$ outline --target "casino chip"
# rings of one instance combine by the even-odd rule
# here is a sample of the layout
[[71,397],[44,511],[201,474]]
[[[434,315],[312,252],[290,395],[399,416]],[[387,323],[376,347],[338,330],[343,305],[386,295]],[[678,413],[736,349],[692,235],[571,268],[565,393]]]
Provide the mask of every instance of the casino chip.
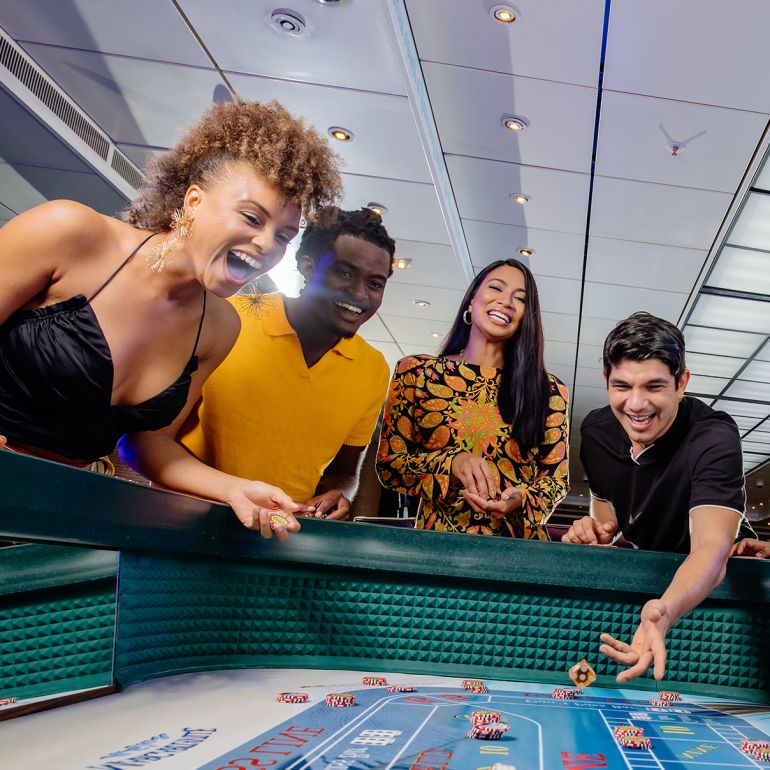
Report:
[[682,697],[678,692],[670,691],[662,691],[658,693],[658,699],[670,702],[682,702]]
[[752,757],[757,760],[770,763],[770,747],[756,746],[752,753]]
[[584,658],[570,668],[568,672],[570,678],[575,685],[581,690],[585,687],[593,683],[596,679],[596,673],[585,658]]
[[0,707],[12,704],[17,702],[17,698],[15,697],[11,697],[7,698],[4,698],[0,699]]
[[652,699],[649,701],[649,705],[659,707],[665,707],[670,706],[672,702],[668,700],[660,699]]
[[348,693],[329,693],[326,697],[326,704],[331,707],[351,707],[355,705],[355,695]]
[[579,695],[579,690],[571,688],[554,688],[552,695],[553,699],[560,699],[565,700],[570,699],[574,699]]
[[471,721],[473,725],[478,725],[492,723],[499,723],[503,720],[499,711],[485,710],[473,711],[471,715]]
[[750,756],[757,760],[765,762],[770,762],[770,741],[760,740],[744,739],[741,743],[740,749],[743,754]]
[[486,724],[473,725],[466,733],[466,737],[483,740],[498,740],[511,728],[508,724],[500,722],[491,722]]
[[622,736],[617,738],[620,745],[626,748],[649,750],[652,746],[650,738],[642,736],[630,735],[628,736]]
[[393,685],[386,687],[386,692],[399,693],[406,693],[417,692],[416,688],[412,686],[398,685]]
[[467,689],[471,685],[484,684],[483,680],[479,679],[463,679],[462,684],[463,688]]
[[387,681],[385,677],[377,676],[365,676],[362,680],[362,684],[370,686],[382,686],[387,685]]
[[290,521],[283,515],[279,513],[271,513],[269,517],[269,521],[271,529],[276,529],[277,526],[287,527]]
[[478,694],[488,693],[489,689],[482,680],[463,680],[463,686],[466,691],[471,693]]
[[307,693],[297,692],[280,692],[276,698],[276,702],[287,703],[305,703],[309,701],[309,697]]
[[615,738],[634,736],[643,736],[643,728],[631,725],[618,725],[613,730],[613,734]]

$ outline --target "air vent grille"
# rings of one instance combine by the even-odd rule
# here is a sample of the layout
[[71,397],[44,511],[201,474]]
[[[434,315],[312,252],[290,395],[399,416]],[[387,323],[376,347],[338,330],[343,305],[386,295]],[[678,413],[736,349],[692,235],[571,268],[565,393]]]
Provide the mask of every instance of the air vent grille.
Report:
[[81,112],[52,83],[43,73],[23,56],[5,39],[0,36],[0,63],[10,72],[85,143],[104,160],[108,158],[110,143]]
[[137,189],[142,186],[144,179],[142,174],[126,157],[123,153],[116,149],[112,153],[111,166],[114,171],[120,175],[128,184]]

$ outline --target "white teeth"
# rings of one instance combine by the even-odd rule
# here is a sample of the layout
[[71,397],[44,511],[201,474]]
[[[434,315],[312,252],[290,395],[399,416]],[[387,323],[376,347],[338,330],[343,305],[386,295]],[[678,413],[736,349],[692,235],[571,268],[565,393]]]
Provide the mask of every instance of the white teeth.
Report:
[[493,310],[488,313],[489,316],[497,318],[506,323],[511,323],[511,318],[503,313],[498,311]]
[[363,312],[363,309],[359,307],[340,301],[335,302],[336,306],[354,313],[359,314]]
[[230,254],[232,254],[243,261],[253,269],[256,270],[261,269],[262,263],[259,261],[242,252],[235,250],[231,250]]
[[652,415],[641,416],[637,416],[627,415],[630,420],[635,423],[646,423],[652,419]]

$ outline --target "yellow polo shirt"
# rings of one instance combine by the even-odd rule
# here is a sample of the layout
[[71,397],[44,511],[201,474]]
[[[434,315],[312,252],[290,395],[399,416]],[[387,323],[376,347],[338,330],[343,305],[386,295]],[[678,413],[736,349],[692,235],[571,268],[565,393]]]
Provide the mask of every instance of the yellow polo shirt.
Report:
[[241,319],[241,332],[229,355],[204,384],[202,398],[180,434],[180,441],[200,460],[227,473],[276,485],[300,503],[312,498],[322,473],[343,445],[364,446],[369,443],[385,397],[390,370],[382,354],[358,336],[341,340],[312,367],[307,367],[297,334],[288,322],[281,294],[262,295],[256,307],[241,295],[230,299]]

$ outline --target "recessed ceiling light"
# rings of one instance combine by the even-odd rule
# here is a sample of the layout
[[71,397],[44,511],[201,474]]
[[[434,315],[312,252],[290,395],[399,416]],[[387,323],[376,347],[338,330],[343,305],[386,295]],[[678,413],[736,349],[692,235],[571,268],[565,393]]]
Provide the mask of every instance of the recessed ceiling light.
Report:
[[393,261],[393,266],[395,269],[404,270],[408,269],[412,262],[412,258],[400,257],[396,257]]
[[296,11],[290,9],[280,8],[275,10],[270,14],[269,21],[270,25],[275,29],[284,34],[297,37],[306,33],[306,23],[304,17]]
[[505,128],[514,132],[522,132],[528,127],[528,123],[523,118],[511,115],[503,115],[501,120],[502,124]]
[[345,128],[337,126],[333,126],[328,129],[329,135],[336,140],[342,142],[354,140],[354,135],[352,132]]
[[518,204],[523,205],[527,203],[530,199],[530,197],[524,194],[520,193],[515,193],[510,196],[513,201]]
[[534,250],[526,247],[523,247],[518,249],[518,253],[523,256],[528,257],[529,257],[535,254]]
[[419,299],[414,299],[416,300],[412,300],[413,304],[421,308],[426,308],[430,306],[432,304],[428,301]]
[[434,331],[432,332],[431,333],[431,337],[434,338],[439,338],[442,336],[440,332]]
[[508,25],[513,23],[520,17],[520,13],[512,6],[508,4],[494,3],[489,10],[490,16],[497,22],[501,24]]
[[388,208],[380,203],[372,202],[367,203],[366,208],[372,211],[377,214],[381,217],[388,212]]

